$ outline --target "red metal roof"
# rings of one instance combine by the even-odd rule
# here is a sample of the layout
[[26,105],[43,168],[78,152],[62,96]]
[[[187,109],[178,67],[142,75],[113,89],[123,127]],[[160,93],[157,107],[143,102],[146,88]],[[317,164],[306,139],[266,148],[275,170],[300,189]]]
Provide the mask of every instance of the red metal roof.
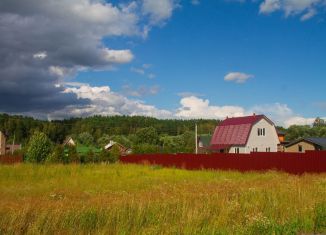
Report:
[[233,145],[245,145],[247,142],[252,126],[263,118],[267,121],[273,124],[266,116],[262,115],[252,115],[254,116],[249,116],[232,118],[228,118],[221,122],[216,128],[213,136],[211,140],[211,148],[214,149],[214,146],[219,146],[219,150],[223,146],[227,146],[229,147]]

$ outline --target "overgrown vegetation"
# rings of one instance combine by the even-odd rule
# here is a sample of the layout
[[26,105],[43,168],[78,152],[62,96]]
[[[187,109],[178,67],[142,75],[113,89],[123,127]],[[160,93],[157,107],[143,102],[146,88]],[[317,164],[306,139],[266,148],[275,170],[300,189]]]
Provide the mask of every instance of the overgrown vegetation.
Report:
[[85,165],[35,165],[23,164],[12,166],[0,166],[0,234],[170,234],[322,234],[326,232],[325,218],[326,214],[326,174],[297,176],[274,172],[262,173],[247,173],[212,171],[188,171],[176,169],[165,169],[158,166],[110,165],[91,164]]

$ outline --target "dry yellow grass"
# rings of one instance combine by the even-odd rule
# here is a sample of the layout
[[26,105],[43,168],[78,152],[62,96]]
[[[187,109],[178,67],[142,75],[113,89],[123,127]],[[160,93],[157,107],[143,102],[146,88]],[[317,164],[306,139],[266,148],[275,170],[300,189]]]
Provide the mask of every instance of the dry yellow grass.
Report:
[[127,165],[34,165],[23,164],[12,166],[0,166],[0,234],[107,234],[288,234],[326,232],[326,174],[297,176],[274,172],[260,173],[247,173],[212,171],[190,171],[174,169],[163,169],[158,167]]

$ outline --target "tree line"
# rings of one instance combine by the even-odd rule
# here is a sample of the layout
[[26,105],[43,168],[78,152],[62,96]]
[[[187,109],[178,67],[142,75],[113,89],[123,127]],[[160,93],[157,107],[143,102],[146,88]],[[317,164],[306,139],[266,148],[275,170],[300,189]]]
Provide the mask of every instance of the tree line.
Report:
[[[36,132],[40,132],[45,134],[53,144],[62,144],[66,137],[70,136],[80,144],[91,146],[102,147],[112,140],[120,143],[128,147],[132,147],[139,152],[153,151],[158,152],[189,152],[193,151],[194,143],[194,128],[196,123],[198,126],[198,134],[213,134],[215,128],[219,121],[213,119],[207,120],[203,119],[193,120],[169,119],[158,119],[150,117],[138,116],[96,116],[85,118],[74,118],[63,120],[48,121],[35,119],[30,117],[7,115],[9,114],[0,114],[0,128],[8,137],[7,142],[15,142],[23,145],[27,145],[32,135]],[[326,137],[326,123],[322,118],[317,118],[312,126],[300,126],[294,125],[287,128],[277,127],[285,132],[286,140],[291,141],[301,137]]]

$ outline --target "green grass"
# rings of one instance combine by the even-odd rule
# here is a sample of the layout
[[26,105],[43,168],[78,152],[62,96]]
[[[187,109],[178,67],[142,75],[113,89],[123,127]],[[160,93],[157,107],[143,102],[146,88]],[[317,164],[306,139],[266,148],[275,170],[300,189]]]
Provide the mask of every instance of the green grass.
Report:
[[0,234],[146,234],[281,234],[326,233],[326,174],[297,176],[274,172],[260,173],[247,173],[212,171],[190,171],[175,169],[167,169],[156,166],[115,165],[34,165],[23,164],[12,166],[0,166]]

